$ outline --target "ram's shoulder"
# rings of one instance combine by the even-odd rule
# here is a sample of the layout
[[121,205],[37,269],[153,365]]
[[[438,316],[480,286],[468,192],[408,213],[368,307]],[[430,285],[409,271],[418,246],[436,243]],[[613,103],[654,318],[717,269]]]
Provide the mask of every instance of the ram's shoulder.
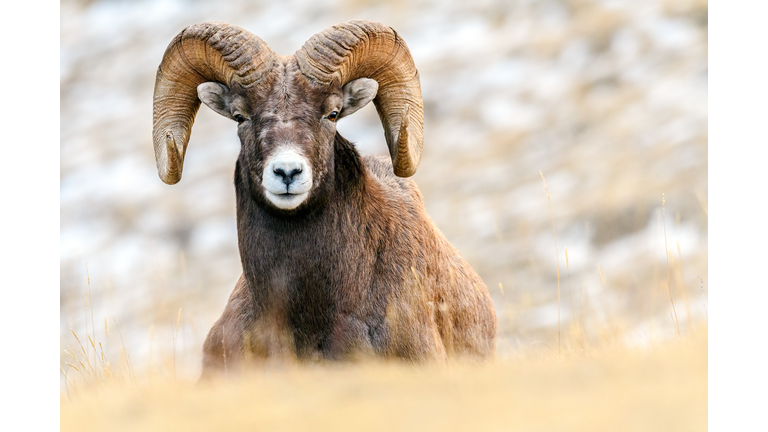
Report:
[[380,180],[388,182],[396,182],[403,186],[414,184],[411,178],[405,178],[399,177],[394,174],[392,163],[390,157],[387,155],[369,155],[363,157],[364,164],[368,172],[376,177]]
[[375,206],[379,206],[381,211],[394,211],[402,221],[412,220],[408,223],[417,223],[416,220],[428,219],[424,209],[423,198],[415,181],[411,178],[404,178],[396,176],[393,171],[392,164],[389,156],[367,156],[363,158],[365,169],[371,185],[375,184],[375,187],[368,189],[368,197],[375,197]]
[[389,156],[381,155],[371,155],[363,157],[365,168],[369,174],[376,178],[382,186],[392,191],[400,191],[408,193],[416,192],[417,188],[415,182],[410,178],[405,178],[399,177],[394,174],[391,160]]

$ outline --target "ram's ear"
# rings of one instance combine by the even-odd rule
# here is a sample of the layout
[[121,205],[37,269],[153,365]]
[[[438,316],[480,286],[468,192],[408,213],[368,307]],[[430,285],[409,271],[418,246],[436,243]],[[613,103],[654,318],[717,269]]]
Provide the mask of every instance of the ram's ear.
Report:
[[350,82],[343,86],[344,102],[339,118],[342,118],[352,114],[366,105],[373,100],[377,93],[378,89],[378,84],[375,80],[366,78],[360,78]]
[[232,105],[233,97],[230,90],[227,86],[217,82],[207,82],[198,85],[197,90],[199,99],[212,110],[225,117],[232,119],[234,119],[232,113]]

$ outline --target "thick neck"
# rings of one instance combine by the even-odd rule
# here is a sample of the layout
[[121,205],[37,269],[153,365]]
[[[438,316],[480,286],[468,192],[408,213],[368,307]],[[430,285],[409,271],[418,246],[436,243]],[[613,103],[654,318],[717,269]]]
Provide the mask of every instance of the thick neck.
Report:
[[[337,133],[334,144],[334,165],[333,175],[328,176],[329,186],[320,192],[326,194],[302,212],[293,215],[276,212],[253,198],[247,172],[238,160],[235,177],[237,208],[238,243],[245,277],[251,287],[263,287],[271,285],[276,272],[297,275],[306,271],[325,272],[337,265],[323,257],[343,255],[343,243],[338,242],[339,234],[339,221],[346,219],[358,220],[363,211],[367,177],[362,159],[354,146]],[[262,291],[257,290],[253,292],[256,302],[267,301]]]

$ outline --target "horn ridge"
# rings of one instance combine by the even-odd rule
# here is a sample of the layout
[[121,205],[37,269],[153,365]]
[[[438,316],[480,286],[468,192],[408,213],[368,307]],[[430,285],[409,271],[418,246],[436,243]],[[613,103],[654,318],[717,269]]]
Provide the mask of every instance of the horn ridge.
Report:
[[[201,103],[197,95],[197,86],[203,82],[214,81],[230,86],[237,83],[247,88],[260,84],[274,67],[277,57],[259,37],[239,27],[222,22],[206,22],[188,26],[175,36],[166,49],[156,75],[153,108],[153,140],[158,173],[161,179],[168,184],[177,183],[181,177],[184,158],[193,121]],[[174,138],[172,144],[165,141],[169,134]],[[175,146],[176,152],[171,152],[170,145]]]
[[[314,35],[294,54],[302,74],[310,81],[320,85],[329,85],[335,78],[343,85],[355,79],[364,77],[377,80],[379,87],[374,103],[383,125],[395,174],[405,178],[415,173],[420,161],[423,144],[423,105],[419,75],[406,43],[394,29],[377,22],[357,20],[335,25]],[[400,140],[401,131],[406,131]]]

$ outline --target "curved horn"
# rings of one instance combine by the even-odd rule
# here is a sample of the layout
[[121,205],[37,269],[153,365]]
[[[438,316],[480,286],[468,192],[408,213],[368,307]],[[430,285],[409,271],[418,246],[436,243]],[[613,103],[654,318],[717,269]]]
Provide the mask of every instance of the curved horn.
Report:
[[207,22],[190,26],[181,31],[170,43],[158,68],[154,90],[153,115],[153,141],[158,173],[161,179],[168,184],[176,184],[181,178],[184,158],[194,118],[201,103],[197,94],[197,86],[203,82],[216,81],[231,87],[234,83],[249,87],[261,81],[273,67],[276,56],[260,38],[239,27],[221,22]]
[[376,80],[379,86],[374,102],[383,125],[395,175],[407,178],[415,173],[420,161],[423,144],[423,106],[419,75],[405,41],[391,28],[377,22],[365,21],[351,21],[333,26],[313,36],[294,55],[303,74],[311,80],[328,86],[335,78],[343,85],[355,79],[364,77]]

